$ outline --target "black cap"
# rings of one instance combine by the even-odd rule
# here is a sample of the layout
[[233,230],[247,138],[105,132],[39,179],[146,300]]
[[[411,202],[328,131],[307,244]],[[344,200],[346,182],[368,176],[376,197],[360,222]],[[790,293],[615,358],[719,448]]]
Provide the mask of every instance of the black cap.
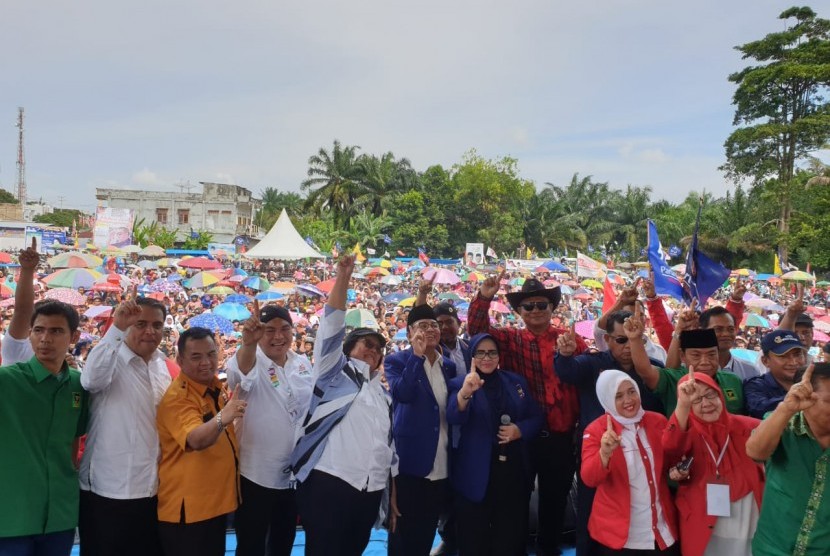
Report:
[[343,348],[344,353],[348,356],[354,347],[358,340],[364,337],[371,336],[375,338],[379,343],[381,347],[385,347],[387,342],[385,337],[375,330],[370,328],[361,327],[353,330],[347,335],[344,341]]
[[814,327],[814,323],[812,318],[809,314],[805,313],[801,313],[795,318],[794,326],[804,326],[812,328]]
[[764,354],[771,352],[777,355],[782,355],[793,349],[804,349],[804,346],[796,334],[792,331],[779,329],[768,333],[763,336],[761,340],[761,347]]
[[276,318],[279,318],[293,325],[293,321],[288,310],[283,307],[275,305],[267,305],[261,308],[260,313],[260,320],[262,323],[266,323]]
[[553,288],[547,289],[542,282],[535,278],[529,278],[525,280],[520,292],[507,293],[507,298],[508,302],[514,310],[518,312],[522,301],[528,298],[540,296],[548,299],[551,303],[554,309],[559,305],[561,298],[561,291],[558,286]]
[[690,330],[682,331],[680,335],[681,349],[683,350],[691,348],[705,348],[718,347],[718,341],[716,333],[713,329],[696,329]]
[[436,315],[432,308],[427,304],[412,307],[407,318],[407,325],[410,326],[414,323],[421,320],[436,320]]
[[433,309],[436,320],[439,316],[446,315],[450,316],[454,318],[460,322],[457,309],[453,304],[446,302],[441,302]]

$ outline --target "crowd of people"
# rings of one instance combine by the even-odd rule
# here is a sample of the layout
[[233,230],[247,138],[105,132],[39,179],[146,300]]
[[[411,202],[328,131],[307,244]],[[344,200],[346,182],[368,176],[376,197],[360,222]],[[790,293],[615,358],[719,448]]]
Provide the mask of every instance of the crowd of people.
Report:
[[[568,498],[573,498],[576,554],[803,555],[830,554],[830,502],[823,501],[830,443],[830,369],[813,337],[814,322],[806,308],[825,305],[824,291],[751,284],[739,279],[703,307],[682,308],[657,295],[649,278],[628,281],[604,313],[594,313],[600,293],[581,300],[563,295],[559,285],[528,276],[520,284],[504,269],[452,287],[437,284],[429,271],[397,285],[357,277],[353,254],[331,263],[301,268],[259,267],[260,276],[272,283],[286,273],[324,289],[326,296],[296,291],[275,301],[259,302],[256,291],[235,282],[235,294],[250,295],[250,316],[221,333],[189,322],[215,309],[223,297],[177,287],[151,295],[147,286],[179,277],[175,267],[149,272],[119,267],[128,287],[105,295],[84,288],[80,307],[47,298],[38,281],[47,270],[34,245],[19,254],[13,301],[4,313],[0,383],[10,395],[0,408],[4,499],[0,506],[0,555],[68,555],[78,526],[81,556],[224,554],[229,520],[237,532],[237,555],[290,555],[299,522],[306,534],[305,554],[357,556],[365,550],[373,527],[387,528],[389,555],[445,554],[511,556],[534,552],[541,555],[560,554]],[[740,330],[752,292],[786,305],[777,327],[761,331]],[[761,350],[757,362],[733,356],[739,338]],[[346,325],[353,308],[372,313],[372,326]],[[533,490],[539,499],[532,532],[529,507]],[[578,332],[581,317],[591,314],[590,330]],[[416,299],[399,304],[404,291]],[[437,530],[442,543],[433,551]]]

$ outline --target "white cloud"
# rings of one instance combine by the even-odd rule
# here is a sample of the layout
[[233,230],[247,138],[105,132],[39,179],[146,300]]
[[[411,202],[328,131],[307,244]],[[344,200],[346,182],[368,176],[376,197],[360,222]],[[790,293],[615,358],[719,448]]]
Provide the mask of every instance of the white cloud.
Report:
[[130,182],[137,186],[153,188],[163,185],[163,183],[156,173],[151,171],[146,167],[141,170],[132,174]]

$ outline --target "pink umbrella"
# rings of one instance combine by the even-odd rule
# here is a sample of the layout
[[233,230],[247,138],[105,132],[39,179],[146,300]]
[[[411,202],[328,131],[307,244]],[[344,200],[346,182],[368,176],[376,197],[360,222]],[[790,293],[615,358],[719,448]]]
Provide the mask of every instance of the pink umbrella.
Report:
[[434,284],[449,284],[451,285],[460,282],[460,278],[453,272],[447,269],[431,267],[426,267],[422,272],[423,277],[428,280],[432,280]]
[[76,290],[68,288],[55,288],[47,291],[44,297],[47,299],[57,300],[68,304],[78,306],[83,305],[87,302],[85,296],[77,292]]
[[575,332],[584,338],[593,339],[594,335],[593,333],[595,321],[593,320],[588,320],[584,321],[580,321],[575,323]]
[[827,342],[830,341],[830,335],[820,331],[814,331],[813,334],[814,340],[823,342]]
[[206,269],[216,269],[222,267],[222,263],[215,260],[208,259],[204,257],[192,257],[194,258],[184,259],[179,262],[177,266],[184,268],[193,268],[205,270]]
[[511,313],[512,311],[508,306],[500,302],[496,301],[492,301],[490,304],[490,310],[492,310],[501,313]]

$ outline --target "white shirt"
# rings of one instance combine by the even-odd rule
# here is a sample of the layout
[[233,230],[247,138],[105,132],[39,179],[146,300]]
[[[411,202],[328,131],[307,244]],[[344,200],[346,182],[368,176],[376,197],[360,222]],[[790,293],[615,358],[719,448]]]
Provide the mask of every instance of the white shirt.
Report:
[[245,376],[239,369],[237,355],[230,359],[227,364],[228,384],[232,390],[237,384],[241,385],[241,397],[248,402],[244,418],[239,420],[235,428],[240,448],[240,474],[260,486],[273,489],[288,489],[291,476],[290,472],[286,472],[299,431],[299,426],[308,409],[313,389],[312,367],[307,357],[288,351],[285,367],[281,367],[265,355],[257,345],[255,366]]
[[[657,516],[657,528],[662,538],[669,547],[676,541],[668,528],[660,500],[660,493],[657,484],[657,474],[654,467],[654,456],[644,429],[632,425],[622,427],[621,442],[621,449],[623,450],[629,477],[631,500],[631,505],[628,540],[623,548],[641,550],[653,550],[656,541],[652,526],[652,506],[650,481],[652,482],[655,495],[655,508]],[[636,440],[638,436],[648,456],[649,468],[645,468]]]
[[446,351],[449,357],[456,365],[456,377],[466,375],[467,373],[467,366],[461,346],[461,342],[457,340],[456,343],[456,347],[452,349],[445,346]]
[[124,340],[126,334],[113,325],[98,345],[91,350],[81,375],[81,384],[90,394],[90,419],[86,442],[79,472],[81,489],[112,499],[134,499],[151,497],[157,494],[160,447],[156,424],[156,408],[171,382],[164,355],[157,349],[147,363],[127,346]]
[[30,360],[35,355],[29,338],[22,339],[17,339],[7,333],[4,337],[0,346],[0,355],[2,358],[2,365],[11,365],[16,363]]
[[447,386],[442,369],[442,358],[440,353],[436,353],[435,363],[430,364],[428,357],[424,361],[424,369],[439,409],[439,433],[435,459],[432,469],[425,478],[432,481],[448,478],[448,427],[446,419],[446,412],[448,393]]
[[[667,356],[666,350],[658,344],[654,343],[648,335],[646,335],[644,344],[646,353],[650,358],[665,364]],[[593,333],[595,342],[595,348],[599,351],[608,351],[608,345],[604,338],[604,336],[607,332],[599,327],[598,320],[595,321]]]
[[722,366],[722,370],[731,372],[741,378],[742,382],[748,379],[756,376],[760,376],[760,372],[756,365],[749,361],[730,355],[730,358],[726,365]]

